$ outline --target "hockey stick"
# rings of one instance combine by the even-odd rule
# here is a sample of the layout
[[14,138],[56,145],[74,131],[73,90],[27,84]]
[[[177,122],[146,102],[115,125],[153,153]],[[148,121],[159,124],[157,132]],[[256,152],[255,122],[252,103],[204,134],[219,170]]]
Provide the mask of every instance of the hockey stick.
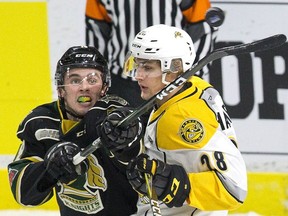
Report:
[[[280,46],[286,42],[286,36],[282,34],[278,34],[273,36],[260,40],[250,43],[233,46],[224,47],[220,49],[215,50],[205,57],[203,58],[195,65],[190,69],[185,72],[164,88],[155,95],[141,105],[134,111],[129,115],[121,121],[119,122],[118,126],[122,126],[125,127],[129,125],[129,123],[135,120],[142,115],[152,108],[156,100],[163,100],[168,94],[176,89],[183,84],[198,71],[206,65],[211,62],[226,56],[232,55],[236,55],[253,52],[257,52],[272,49]],[[102,145],[99,137],[94,142],[89,145],[73,157],[73,163],[78,164],[83,161],[86,157],[92,153]]]
[[145,173],[145,177],[147,192],[150,201],[150,205],[153,215],[154,216],[161,216],[161,210],[159,204],[157,195],[155,190],[152,185],[152,180],[153,176],[152,176],[147,173]]

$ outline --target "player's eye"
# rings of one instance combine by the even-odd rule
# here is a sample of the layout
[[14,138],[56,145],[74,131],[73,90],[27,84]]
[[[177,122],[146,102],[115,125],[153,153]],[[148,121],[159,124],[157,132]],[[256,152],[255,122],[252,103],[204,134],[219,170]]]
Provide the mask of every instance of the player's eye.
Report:
[[89,77],[91,78],[87,78],[87,82],[91,85],[94,85],[98,83],[99,82],[97,78],[93,77]]
[[70,80],[69,83],[69,84],[74,85],[79,85],[82,81],[82,79],[78,78],[74,78]]

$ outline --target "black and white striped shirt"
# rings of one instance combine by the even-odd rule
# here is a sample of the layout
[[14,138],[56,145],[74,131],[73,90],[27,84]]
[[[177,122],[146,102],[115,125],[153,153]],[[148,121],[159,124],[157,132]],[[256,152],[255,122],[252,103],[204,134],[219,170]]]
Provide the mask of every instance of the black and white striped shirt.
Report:
[[[201,10],[206,11],[210,6],[209,0],[132,0],[87,0],[86,13],[86,44],[90,46],[95,46],[107,58],[112,76],[112,85],[110,88],[110,93],[115,93],[125,98],[132,104],[135,103],[126,97],[131,97],[136,100],[140,100],[140,94],[138,89],[137,82],[129,83],[131,80],[122,74],[122,67],[131,42],[134,38],[136,34],[146,27],[156,24],[165,24],[185,29],[191,36],[195,46],[196,54],[195,62],[207,55],[213,48],[213,41],[217,37],[210,33],[215,31],[204,21],[205,13],[195,18],[194,14],[196,14],[195,10]],[[134,97],[131,92],[125,94],[122,84],[130,83],[129,86],[136,89]],[[205,72],[209,72],[207,68],[204,68]]]

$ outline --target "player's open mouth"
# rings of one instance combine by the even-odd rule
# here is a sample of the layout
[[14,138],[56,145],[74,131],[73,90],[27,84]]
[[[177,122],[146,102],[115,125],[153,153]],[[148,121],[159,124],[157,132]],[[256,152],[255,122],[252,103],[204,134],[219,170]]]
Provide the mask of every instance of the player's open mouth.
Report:
[[140,85],[141,92],[142,91],[147,91],[148,87],[142,86],[144,85]]
[[77,102],[81,103],[90,102],[92,101],[91,97],[87,96],[80,96],[79,98],[78,96]]

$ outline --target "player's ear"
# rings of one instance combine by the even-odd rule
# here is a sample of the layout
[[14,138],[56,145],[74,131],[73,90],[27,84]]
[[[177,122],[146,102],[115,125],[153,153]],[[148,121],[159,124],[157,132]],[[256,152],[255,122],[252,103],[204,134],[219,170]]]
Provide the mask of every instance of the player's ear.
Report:
[[65,92],[63,88],[59,88],[57,89],[58,97],[63,98],[64,96],[64,92]]
[[108,86],[105,84],[102,89],[100,95],[103,96],[105,95],[108,89]]

